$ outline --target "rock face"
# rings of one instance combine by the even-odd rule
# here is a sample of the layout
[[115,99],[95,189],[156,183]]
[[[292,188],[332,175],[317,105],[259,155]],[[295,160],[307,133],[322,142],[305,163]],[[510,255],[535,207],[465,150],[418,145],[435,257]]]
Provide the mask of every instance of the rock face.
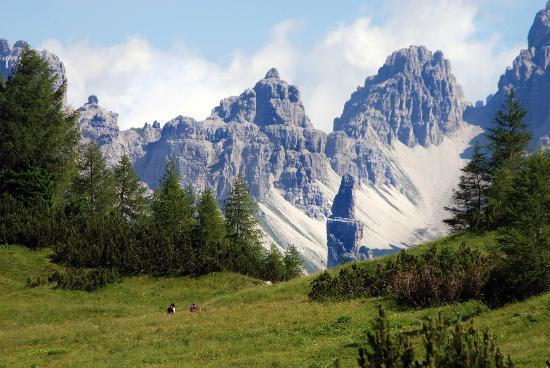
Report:
[[461,121],[464,106],[462,89],[451,72],[450,64],[440,51],[433,53],[421,46],[412,46],[393,53],[379,70],[377,75],[367,78],[364,85],[352,94],[350,99],[345,105],[342,115],[334,120],[334,132],[329,136],[327,144],[327,154],[330,158],[333,169],[340,174],[350,173],[362,181],[369,181],[377,185],[384,184],[401,187],[412,197],[416,195],[406,177],[384,152],[385,148],[399,142],[411,147],[419,144],[423,146],[440,144],[444,137],[456,131]]
[[[17,41],[12,47],[6,39],[0,39],[0,76],[6,81],[18,62],[22,51],[27,44],[25,41]],[[41,57],[47,62],[53,75],[57,77],[55,88],[59,88],[66,80],[66,74],[64,65],[57,56],[47,51],[44,50],[40,52]]]
[[327,246],[328,250],[327,267],[331,268],[350,260],[361,258],[360,253],[361,242],[363,238],[363,224],[355,219],[355,181],[353,177],[345,174],[342,178],[339,190],[333,201],[332,210],[332,214],[327,220]]
[[253,88],[245,91],[239,96],[225,98],[213,111],[211,116],[204,121],[197,121],[192,118],[179,116],[165,124],[158,141],[149,146],[145,155],[136,161],[136,168],[142,178],[150,187],[155,188],[161,178],[168,159],[175,160],[183,185],[192,185],[201,190],[206,186],[213,188],[219,200],[226,197],[233,181],[239,173],[246,179],[252,194],[257,200],[263,200],[272,187],[281,190],[286,200],[303,209],[312,217],[322,217],[328,210],[328,201],[324,198],[315,181],[326,176],[328,164],[325,154],[326,134],[313,128],[305,113],[298,89],[282,80],[276,69],[272,69]]
[[528,48],[521,51],[512,64],[500,78],[497,92],[487,97],[486,104],[480,103],[466,109],[464,116],[465,120],[486,127],[490,125],[494,119],[497,110],[501,108],[507,94],[512,88],[515,92],[517,97],[527,109],[528,113],[525,120],[534,136],[532,148],[539,146],[550,148],[550,72],[549,68],[550,64],[550,2],[546,8],[538,12],[528,34]]
[[145,124],[143,128],[134,128],[121,132],[117,124],[118,114],[105,110],[99,106],[98,98],[92,95],[88,97],[88,102],[78,109],[80,116],[78,125],[84,142],[91,141],[95,141],[100,147],[108,164],[111,166],[115,165],[123,155],[126,155],[133,161],[144,155],[146,145],[159,139],[161,130],[160,123],[156,122],[152,124]]

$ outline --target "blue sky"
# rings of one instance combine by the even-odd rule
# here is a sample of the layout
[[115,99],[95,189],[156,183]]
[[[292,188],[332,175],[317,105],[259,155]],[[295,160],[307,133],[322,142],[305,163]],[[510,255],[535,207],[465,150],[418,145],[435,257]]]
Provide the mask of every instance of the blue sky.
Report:
[[204,118],[212,107],[227,94],[237,94],[260,78],[270,66],[279,67],[283,77],[300,88],[309,114],[316,125],[330,131],[332,119],[338,115],[349,94],[382,64],[386,56],[394,49],[412,44],[424,44],[433,49],[441,49],[450,60],[469,101],[480,99],[496,88],[498,77],[520,49],[526,45],[527,32],[537,11],[544,7],[546,1],[536,0],[419,0],[413,5],[407,0],[373,1],[307,1],[303,0],[255,1],[248,0],[222,1],[128,0],[94,1],[67,0],[33,1],[18,0],[3,3],[0,27],[0,36],[13,42],[22,38],[38,48],[47,48],[58,54],[67,65],[69,80],[69,101],[78,106],[87,94],[95,93],[107,107],[119,113],[122,126],[140,125],[153,119],[166,120],[178,114]]

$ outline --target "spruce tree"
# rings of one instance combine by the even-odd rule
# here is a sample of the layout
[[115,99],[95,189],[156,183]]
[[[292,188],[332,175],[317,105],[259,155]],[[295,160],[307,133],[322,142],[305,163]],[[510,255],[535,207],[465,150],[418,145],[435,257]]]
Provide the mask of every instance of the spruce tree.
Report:
[[506,225],[514,209],[509,206],[512,189],[511,185],[517,170],[521,163],[522,159],[527,152],[532,136],[523,120],[527,112],[517,99],[513,89],[506,95],[506,100],[501,110],[497,111],[493,127],[489,128],[486,135],[489,141],[488,147],[491,155],[489,169],[491,176],[491,182],[488,192],[489,223],[491,227],[498,228]]
[[495,170],[504,165],[509,167],[513,166],[515,162],[527,152],[529,143],[532,136],[523,120],[527,114],[526,110],[517,99],[514,90],[510,90],[508,94],[501,110],[497,111],[493,127],[489,128],[486,135],[489,141],[489,149],[491,153],[491,167]]
[[285,264],[281,253],[273,243],[265,257],[263,267],[263,278],[272,282],[275,282],[283,280],[285,276]]
[[52,76],[47,64],[36,51],[26,47],[21,54],[20,59],[13,72],[0,88],[0,193],[7,193],[19,199],[29,202],[41,201],[47,204],[56,202],[66,183],[74,159],[78,137],[76,123],[78,116],[77,112],[64,106],[65,84],[55,90],[56,77]]
[[106,162],[98,146],[93,142],[89,142],[79,147],[79,155],[77,161],[77,166],[78,172],[71,185],[69,193],[71,206],[76,207],[78,212],[88,214],[94,217],[99,217],[107,214],[113,211],[116,201],[116,193],[112,171],[107,167]]
[[153,226],[149,229],[150,233],[148,242],[149,246],[147,257],[151,260],[155,272],[188,274],[196,271],[195,261],[192,246],[192,231],[195,223],[194,212],[193,193],[188,189],[184,191],[181,185],[175,164],[171,161],[168,161],[165,174],[158,189],[154,194],[152,206],[152,214]]
[[258,276],[261,265],[262,252],[261,241],[262,234],[255,217],[257,206],[253,199],[250,195],[246,184],[243,178],[239,174],[234,182],[228,197],[224,204],[224,212],[226,223],[227,245],[227,259],[232,269],[236,271]]
[[197,210],[196,245],[197,261],[200,265],[200,272],[205,273],[222,270],[224,261],[222,257],[223,253],[223,248],[225,237],[225,221],[214,196],[210,189],[205,189],[200,196],[197,206]]
[[134,221],[145,212],[146,200],[145,195],[146,189],[142,186],[139,178],[135,172],[129,159],[125,154],[114,169],[114,175],[117,199],[116,208],[129,220]]
[[518,172],[512,180],[510,187],[512,188],[508,206],[512,209],[508,213],[509,218],[507,222],[499,232],[499,242],[505,255],[500,264],[494,268],[485,293],[491,303],[496,304],[503,304],[510,301],[518,300],[550,290],[550,152],[538,152],[526,158]]
[[488,164],[477,141],[474,143],[474,149],[471,160],[468,163],[462,170],[462,174],[459,181],[458,188],[454,190],[452,197],[452,206],[444,208],[451,213],[453,217],[443,220],[455,231],[465,230],[476,231],[482,230],[486,224],[486,194],[489,183],[488,170]]
[[286,250],[283,259],[284,264],[285,268],[285,280],[289,280],[298,276],[302,273],[302,262],[300,258],[299,254],[295,246],[292,246]]

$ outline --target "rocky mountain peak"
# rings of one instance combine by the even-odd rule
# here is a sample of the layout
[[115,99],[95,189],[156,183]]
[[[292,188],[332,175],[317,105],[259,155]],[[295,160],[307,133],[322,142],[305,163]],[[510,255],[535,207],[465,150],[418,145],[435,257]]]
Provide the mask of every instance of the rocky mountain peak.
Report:
[[0,39],[0,55],[6,54],[12,51],[9,43],[6,39]]
[[464,114],[465,120],[483,126],[487,126],[493,122],[497,110],[501,108],[507,94],[512,88],[516,92],[516,96],[527,110],[525,121],[533,135],[532,148],[550,146],[550,109],[548,105],[550,97],[550,7],[548,2],[546,7],[537,13],[528,34],[528,49],[522,50],[512,63],[512,67],[508,68],[500,77],[497,91],[488,97],[485,105],[481,104],[469,107]]
[[423,46],[411,46],[395,52],[387,58],[386,63],[379,69],[377,74],[366,79],[365,84],[352,94],[351,99],[346,103],[342,115],[334,121],[334,131],[342,130],[353,136],[364,136],[367,130],[373,131],[383,142],[391,143],[396,139],[409,146],[439,144],[445,135],[455,131],[461,119],[464,107],[463,92],[451,71],[450,63],[440,51],[433,53]]
[[232,96],[221,101],[219,106],[214,109],[212,113],[212,117],[219,117],[227,123],[232,122],[244,123],[245,122],[253,123],[260,126],[279,125],[292,125],[311,128],[312,126],[305,112],[298,88],[281,79],[278,70],[273,68],[266,73],[265,78],[257,82],[253,88],[245,90],[240,96]]
[[[28,46],[28,43],[24,41],[17,41],[11,48],[8,41],[4,39],[0,39],[0,76],[5,80],[7,80],[13,69],[17,64],[24,47]],[[39,53],[42,58],[48,65],[53,75],[58,77],[54,86],[57,90],[66,80],[65,69],[64,65],[57,56],[47,51],[44,50]]]
[[528,35],[528,48],[539,48],[549,44],[550,38],[550,1],[544,9],[540,10],[536,15],[533,24],[530,29]]
[[94,95],[90,95],[88,98],[88,102],[85,104],[90,105],[98,105],[98,98]]
[[280,79],[280,75],[277,69],[276,68],[272,68],[266,73],[265,78],[266,79],[274,78],[276,79]]

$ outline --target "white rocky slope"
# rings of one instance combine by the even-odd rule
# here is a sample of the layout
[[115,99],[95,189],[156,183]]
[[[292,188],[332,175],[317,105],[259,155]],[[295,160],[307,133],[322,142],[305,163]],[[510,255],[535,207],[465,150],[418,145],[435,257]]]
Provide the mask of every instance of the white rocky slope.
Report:
[[[436,145],[410,147],[398,141],[385,148],[385,155],[400,166],[420,194],[414,201],[396,187],[385,184],[379,185],[361,183],[356,190],[355,217],[365,225],[362,245],[372,249],[390,249],[392,245],[401,247],[414,245],[442,235],[448,231],[441,219],[446,218],[443,208],[449,201],[452,190],[457,183],[461,168],[466,163],[465,152],[471,145],[472,140],[482,132],[481,128],[461,122],[456,130]],[[265,200],[260,203],[260,218],[269,240],[277,244],[295,244],[306,259],[308,269],[317,269],[326,267],[327,248],[326,219],[316,220],[286,201],[276,188],[272,188]],[[342,178],[331,169],[326,178],[316,181],[326,199],[335,197]]]

